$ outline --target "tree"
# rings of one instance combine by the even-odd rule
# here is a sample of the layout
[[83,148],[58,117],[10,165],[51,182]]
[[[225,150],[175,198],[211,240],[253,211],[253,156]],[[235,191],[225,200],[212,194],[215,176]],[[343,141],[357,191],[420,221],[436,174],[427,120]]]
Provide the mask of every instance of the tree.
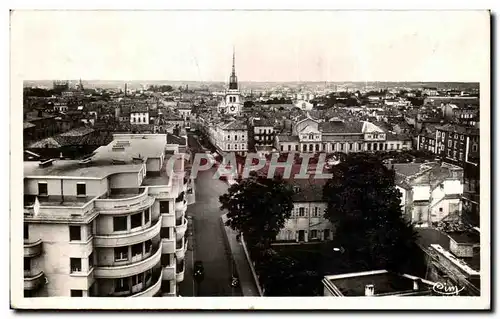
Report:
[[255,105],[253,101],[245,101],[243,105],[244,108],[249,108],[254,106]]
[[279,176],[271,179],[253,174],[248,179],[241,180],[239,184],[232,185],[229,189],[227,193],[220,196],[221,210],[228,210],[226,225],[244,234],[244,238],[248,242],[250,247],[261,245],[268,247],[271,241],[275,240],[278,233],[284,226],[286,220],[290,218],[293,205],[292,197],[294,193],[292,188]]
[[419,275],[424,268],[424,260],[423,253],[416,244],[417,234],[411,224],[403,219],[401,207],[401,195],[396,187],[394,179],[395,175],[394,171],[385,166],[376,155],[359,153],[357,154],[348,154],[344,161],[332,167],[333,176],[324,187],[324,197],[327,202],[327,210],[324,216],[331,221],[335,228],[335,235],[334,242],[345,249],[345,254],[355,271],[382,269],[386,269],[398,272],[408,272]]

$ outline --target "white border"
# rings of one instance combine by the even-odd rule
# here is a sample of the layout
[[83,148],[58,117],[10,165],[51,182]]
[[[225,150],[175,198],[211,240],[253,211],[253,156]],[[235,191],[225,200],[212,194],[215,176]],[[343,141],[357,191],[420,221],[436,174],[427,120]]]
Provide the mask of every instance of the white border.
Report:
[[[18,308],[63,309],[226,309],[396,309],[457,309],[487,309],[490,305],[490,260],[489,247],[485,244],[481,246],[482,286],[483,297],[417,297],[395,298],[387,297],[383,299],[371,298],[348,298],[336,299],[316,297],[310,298],[228,298],[223,297],[211,298],[162,298],[160,304],[157,299],[141,298],[114,299],[111,303],[109,298],[84,298],[80,299],[68,298],[17,298],[11,295],[11,306]],[[492,243],[490,239],[490,154],[489,141],[490,132],[489,117],[490,109],[483,105],[489,105],[490,85],[489,66],[479,66],[485,70],[485,79],[481,83],[481,159],[481,206],[482,210],[481,229],[481,243]],[[169,9],[230,9],[234,8],[247,9],[277,9],[281,8],[306,9],[314,8],[323,9],[347,9],[355,7],[360,1],[346,1],[336,6],[323,2],[316,6],[312,1],[303,2],[293,1],[271,3],[263,1],[248,2],[238,5],[231,1],[221,1],[217,3],[175,1],[169,5]],[[15,70],[11,70],[10,81],[11,105],[10,103],[11,163],[18,163],[22,160],[21,119],[22,99],[22,84]],[[22,178],[22,166],[12,165],[10,186],[12,207],[11,218],[11,266],[15,263],[20,265],[22,254],[14,254],[15,250],[22,252],[22,241],[17,230],[22,222],[22,206],[22,190],[18,181]],[[56,4],[42,5],[35,2],[17,1],[16,8],[63,8],[68,9],[123,8],[123,1],[89,1],[74,3],[60,1]],[[389,6],[380,2],[374,3],[365,1],[364,9],[412,9],[407,3],[392,2]],[[22,284],[23,275],[19,267],[11,267],[11,294],[17,293]],[[424,6],[428,9],[444,9],[450,7],[436,1],[419,1],[413,8]],[[479,5],[479,1],[454,1],[453,6],[460,5],[462,9],[471,9],[485,8],[489,6]],[[159,2],[142,7],[146,9],[164,9],[165,5]],[[9,127],[4,123],[3,129]]]

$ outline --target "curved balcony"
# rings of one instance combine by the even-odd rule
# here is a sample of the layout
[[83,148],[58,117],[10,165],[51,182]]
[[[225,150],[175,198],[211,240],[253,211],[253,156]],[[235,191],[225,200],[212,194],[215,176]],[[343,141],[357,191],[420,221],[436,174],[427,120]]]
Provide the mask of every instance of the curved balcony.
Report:
[[179,261],[183,260],[185,256],[185,252],[187,251],[187,240],[185,240],[183,246],[177,249],[176,248],[175,254],[178,261]]
[[33,257],[40,256],[42,252],[42,241],[40,238],[39,240],[31,243],[24,243],[24,257]]
[[179,225],[176,225],[176,240],[181,240],[184,236],[187,229],[187,219],[184,217],[182,217],[181,222]]
[[[129,297],[153,297],[157,295],[160,291],[161,290],[162,278],[163,273],[159,271],[159,275],[155,276],[153,276],[153,278],[152,282],[154,282],[154,284],[145,290],[137,293]],[[155,277],[157,277],[156,281],[155,282]]]
[[162,250],[163,254],[168,254],[175,253],[176,247],[176,243],[174,239],[173,238],[171,239],[163,238],[161,239],[162,243]]
[[46,280],[43,271],[40,271],[40,272],[33,276],[25,276],[24,279],[24,290],[35,290],[44,285]]
[[163,280],[174,280],[176,277],[176,269],[175,264],[174,266],[170,266],[164,267],[162,271],[163,275]]
[[184,269],[185,267],[183,263],[181,267],[177,267],[176,276],[176,282],[178,283],[183,281],[184,279]]
[[183,201],[177,202],[175,204],[175,208],[176,212],[178,211],[185,212],[187,208],[187,204],[186,200],[181,200]]
[[148,195],[148,189],[144,188],[141,194],[129,197],[113,198],[100,198],[95,200],[95,207],[99,210],[101,214],[127,214],[136,211],[142,210],[151,207],[155,201],[154,197]]
[[156,252],[151,256],[145,259],[135,263],[125,265],[115,266],[101,266],[95,267],[94,274],[95,278],[118,278],[129,277],[146,271],[152,268],[159,263],[161,259],[162,247],[161,248],[161,241],[159,245]]
[[94,236],[94,245],[97,247],[107,247],[111,248],[119,246],[128,246],[143,242],[153,238],[159,234],[162,224],[162,218],[161,215],[157,222],[153,225],[149,227],[142,229],[138,231],[131,231],[127,233],[123,234],[119,234],[99,235]]

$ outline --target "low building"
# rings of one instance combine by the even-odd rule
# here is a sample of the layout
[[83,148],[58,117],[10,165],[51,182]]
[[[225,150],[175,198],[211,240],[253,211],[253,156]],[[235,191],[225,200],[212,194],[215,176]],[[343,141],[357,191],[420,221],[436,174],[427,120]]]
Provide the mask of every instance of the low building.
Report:
[[211,143],[221,152],[230,152],[244,156],[248,153],[248,131],[247,124],[240,120],[230,120],[211,125],[208,128],[208,136]]
[[272,120],[264,118],[254,118],[252,121],[251,131],[253,139],[252,140],[254,146],[272,146],[274,143],[274,138],[275,134],[274,127],[274,123]]
[[406,296],[429,296],[434,295],[433,288],[435,283],[422,278],[405,274],[399,274],[383,270],[378,270],[374,271],[370,271],[335,275],[325,276],[322,281],[324,289],[324,297],[383,297]]
[[464,296],[480,296],[480,238],[479,231],[473,228],[471,229],[453,230],[449,232],[445,232],[434,228],[417,228],[419,236],[419,244],[422,249],[426,253],[428,269],[427,274],[427,279],[438,282],[443,286],[454,287],[457,291],[460,290],[459,295]]
[[135,125],[145,124],[149,124],[150,120],[149,112],[149,108],[146,106],[135,106],[137,107],[132,107],[130,111],[130,124]]
[[406,219],[414,223],[421,225],[427,225],[436,224],[443,220],[452,216],[460,216],[462,210],[461,203],[461,199],[463,192],[463,169],[459,167],[444,163],[406,163],[404,164],[392,164],[391,166],[395,171],[395,176],[396,188],[401,192],[402,196],[401,201],[403,213]]

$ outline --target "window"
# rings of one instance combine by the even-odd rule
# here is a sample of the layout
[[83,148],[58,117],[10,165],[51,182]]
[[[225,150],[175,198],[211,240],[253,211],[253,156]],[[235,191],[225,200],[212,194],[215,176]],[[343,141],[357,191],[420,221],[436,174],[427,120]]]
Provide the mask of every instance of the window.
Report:
[[71,290],[71,297],[83,297],[83,290]]
[[447,151],[447,157],[451,157],[451,151],[449,148]]
[[127,222],[127,217],[125,216],[122,216],[118,217],[114,217],[113,220],[113,227],[114,231],[124,231],[128,229]]
[[86,196],[86,184],[82,183],[78,183],[77,186],[77,196]]
[[126,246],[122,247],[118,247],[114,248],[115,261],[124,261],[128,260],[128,247]]
[[475,152],[477,152],[478,148],[477,144],[474,144],[472,147],[472,151]]
[[376,151],[377,149],[378,144],[377,143],[373,143],[373,150]]
[[311,230],[311,238],[317,238],[317,230]]
[[144,214],[145,224],[149,222],[150,220],[150,209],[148,209],[144,211]]
[[92,235],[93,237],[93,232],[94,224],[93,224],[94,222],[93,221],[89,223],[88,230],[88,237],[89,239]]
[[236,134],[234,137],[235,142],[236,141],[237,141],[238,138]]
[[437,137],[439,138],[441,136],[441,132],[439,131],[437,131]]
[[385,144],[385,150],[388,150],[388,144]]
[[31,259],[26,257],[24,259],[24,271],[30,271],[31,269]]
[[315,149],[317,152],[321,149],[319,149],[319,144],[317,144],[315,145]]
[[459,160],[462,161],[463,159],[463,154],[462,150],[459,154]]
[[453,153],[453,159],[456,159],[457,155],[457,151],[454,150]]
[[452,145],[452,141],[450,140],[448,140],[448,147],[451,147]]
[[344,143],[340,143],[340,150],[343,151],[344,149]]
[[164,266],[169,266],[170,264],[170,254],[162,254],[161,257],[161,265]]
[[368,143],[367,146],[367,150],[370,151],[371,151],[371,143]]
[[319,212],[319,208],[318,207],[314,207],[314,216],[317,217],[318,217]]
[[134,286],[138,284],[142,283],[142,276],[143,275],[140,274],[132,276],[132,286]]
[[234,147],[235,150],[238,150],[238,144],[235,144]]
[[81,239],[81,227],[79,226],[69,226],[70,240],[71,241],[80,241]]
[[362,150],[362,143],[358,143],[358,150]]
[[170,237],[170,231],[169,227],[162,227],[160,231],[160,237],[162,238],[169,239]]
[[330,231],[329,229],[325,229],[324,232],[324,239],[327,240],[330,238]]
[[48,194],[48,188],[47,183],[38,183],[38,195],[41,196],[47,196]]
[[230,135],[229,136],[228,134],[227,139],[230,140]]
[[460,135],[460,140],[464,141],[462,140],[464,140],[464,135]]
[[299,210],[299,216],[302,217],[305,215],[305,209],[304,207],[300,207]]
[[142,213],[138,213],[131,215],[131,228],[133,229],[139,227],[141,227],[142,223]]
[[288,145],[288,151],[291,151],[291,145]]
[[115,292],[120,292],[129,291],[129,283],[128,278],[118,278],[120,279],[115,279]]
[[145,243],[145,252],[147,253],[151,252],[152,248],[152,242],[151,240],[147,240]]
[[149,270],[145,272],[145,280],[144,280],[146,283],[151,279],[152,275],[152,270]]
[[243,141],[245,139],[245,135],[242,135],[241,138]]
[[81,262],[81,258],[70,258],[70,265],[71,273],[77,272],[81,272],[82,270],[82,266],[81,268],[82,263]]
[[299,146],[297,145],[295,145],[295,151],[298,151],[299,150]]
[[401,145],[400,144],[396,144],[397,151],[398,150],[399,150]]
[[441,206],[439,209],[439,212],[443,212],[443,208]]
[[132,258],[138,256],[142,255],[143,251],[143,247],[142,243],[138,243],[138,244],[133,245],[131,249],[132,253]]
[[24,224],[23,235],[25,240],[29,239],[29,224],[25,223]]
[[228,150],[232,149],[231,148],[231,144],[228,144]]
[[94,264],[94,256],[93,251],[88,257],[89,269],[93,268]]

